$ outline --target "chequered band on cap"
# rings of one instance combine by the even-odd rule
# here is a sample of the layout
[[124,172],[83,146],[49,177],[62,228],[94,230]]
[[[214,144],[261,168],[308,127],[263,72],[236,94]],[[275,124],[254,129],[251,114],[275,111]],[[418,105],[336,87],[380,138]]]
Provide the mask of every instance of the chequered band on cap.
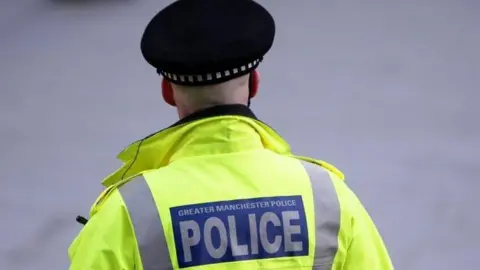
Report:
[[195,85],[193,86],[213,84],[224,82],[234,78],[242,76],[246,74],[255,69],[259,65],[263,58],[261,58],[239,67],[217,72],[213,72],[205,74],[191,75],[183,75],[166,72],[162,70],[158,70],[158,73],[165,77],[169,81],[176,84],[183,85]]

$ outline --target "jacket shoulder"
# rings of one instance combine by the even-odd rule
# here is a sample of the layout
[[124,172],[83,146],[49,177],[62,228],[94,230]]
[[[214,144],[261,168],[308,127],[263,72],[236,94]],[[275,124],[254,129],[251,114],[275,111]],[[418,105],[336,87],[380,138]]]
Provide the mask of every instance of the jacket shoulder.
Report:
[[93,204],[90,209],[90,215],[91,217],[100,210],[100,209],[107,200],[111,197],[112,197],[112,194],[117,193],[122,186],[127,185],[131,182],[135,181],[139,178],[143,177],[143,176],[142,172],[140,174],[128,177],[129,178],[123,179],[107,187],[98,197]]
[[310,157],[293,155],[292,157],[299,160],[308,162],[319,166],[325,169],[334,175],[341,180],[345,181],[345,177],[343,173],[333,165],[325,161],[316,159]]

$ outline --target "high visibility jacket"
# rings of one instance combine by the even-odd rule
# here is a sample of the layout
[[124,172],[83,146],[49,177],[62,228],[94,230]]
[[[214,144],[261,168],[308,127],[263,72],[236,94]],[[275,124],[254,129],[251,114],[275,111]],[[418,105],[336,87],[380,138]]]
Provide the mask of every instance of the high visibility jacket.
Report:
[[134,269],[139,270],[181,269],[247,269],[388,270],[393,269],[387,251],[375,226],[363,206],[345,183],[343,174],[333,166],[321,161],[293,155],[287,143],[271,128],[257,120],[248,108],[240,105],[230,105],[211,108],[193,115],[164,130],[132,144],[117,156],[124,162],[124,166],[106,178],[103,183],[107,188],[92,206],[90,219],[70,247],[71,270],[101,269],[106,270]]

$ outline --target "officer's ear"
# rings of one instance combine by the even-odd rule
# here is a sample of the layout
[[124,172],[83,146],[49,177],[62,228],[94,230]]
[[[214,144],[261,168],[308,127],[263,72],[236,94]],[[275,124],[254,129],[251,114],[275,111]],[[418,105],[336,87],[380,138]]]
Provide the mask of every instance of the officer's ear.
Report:
[[176,105],[173,95],[173,88],[171,83],[164,78],[162,78],[162,82],[161,86],[162,90],[162,95],[165,102],[170,105],[175,107]]
[[255,70],[250,73],[249,82],[250,99],[256,96],[258,92],[260,80],[260,75],[258,71]]

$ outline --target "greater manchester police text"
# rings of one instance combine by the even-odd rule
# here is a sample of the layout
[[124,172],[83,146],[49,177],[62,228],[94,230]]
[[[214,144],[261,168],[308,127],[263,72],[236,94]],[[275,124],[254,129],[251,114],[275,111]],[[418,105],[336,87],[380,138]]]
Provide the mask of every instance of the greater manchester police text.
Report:
[[238,210],[254,209],[259,208],[273,207],[292,206],[296,206],[296,200],[288,200],[284,201],[280,200],[274,200],[270,201],[251,202],[234,204],[220,205],[204,207],[197,207],[185,209],[178,210],[178,216],[185,216],[201,214],[227,211]]

